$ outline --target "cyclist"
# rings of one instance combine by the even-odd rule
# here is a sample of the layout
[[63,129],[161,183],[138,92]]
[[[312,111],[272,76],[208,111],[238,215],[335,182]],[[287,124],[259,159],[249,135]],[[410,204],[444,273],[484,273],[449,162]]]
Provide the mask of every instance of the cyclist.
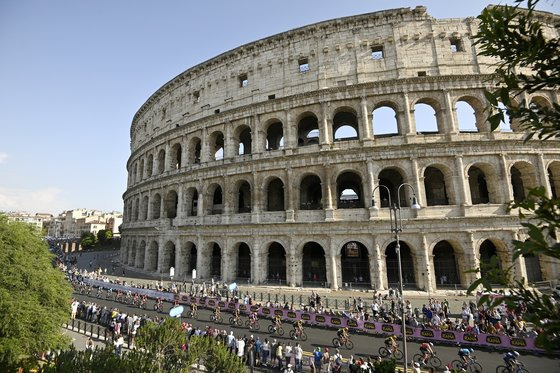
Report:
[[519,357],[519,353],[516,351],[511,351],[509,352],[508,352],[503,355],[503,359],[510,372],[513,372],[514,367],[520,364],[520,362],[516,359]]
[[471,348],[460,348],[458,352],[458,354],[463,362],[464,365],[466,366],[471,359],[471,357],[470,355],[475,351]]
[[239,309],[235,309],[233,313],[234,322],[238,322],[240,318],[240,313]]
[[117,291],[116,300],[117,301],[121,302],[122,300],[122,292],[120,289]]
[[294,325],[295,337],[296,340],[297,338],[297,337],[303,334],[303,322],[302,320],[298,320]]
[[435,354],[435,353],[432,348],[434,343],[430,342],[425,342],[420,345],[420,351],[422,355],[422,359],[421,363],[426,366],[428,357]]
[[141,308],[145,308],[147,303],[148,298],[147,295],[143,295],[141,300],[140,307]]
[[343,327],[345,328],[341,328],[337,331],[337,335],[339,339],[341,344],[344,345],[348,339],[349,337],[349,332],[347,327]]
[[213,314],[213,317],[214,321],[217,321],[219,318],[221,314],[221,311],[219,306],[215,307]]
[[397,343],[396,342],[397,338],[396,335],[392,335],[384,339],[385,346],[390,353],[394,352],[398,347]]
[[138,303],[139,301],[139,295],[136,291],[134,294],[133,300],[133,304],[135,305],[140,303]]
[[249,327],[251,330],[256,323],[257,321],[257,316],[256,312],[251,312],[249,316],[249,320],[250,322]]
[[273,319],[274,326],[274,330],[275,332],[280,328],[282,324],[281,317],[280,315],[275,315]]
[[196,303],[191,303],[191,317],[197,317],[197,309],[198,307]]
[[163,309],[163,299],[159,297],[156,300],[156,309],[162,311]]

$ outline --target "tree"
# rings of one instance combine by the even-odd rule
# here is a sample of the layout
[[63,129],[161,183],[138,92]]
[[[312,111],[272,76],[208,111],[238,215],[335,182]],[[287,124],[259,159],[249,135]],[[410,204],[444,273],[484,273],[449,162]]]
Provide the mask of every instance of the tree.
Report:
[[[546,16],[535,10],[539,0],[527,0],[527,9],[518,8],[522,0],[517,0],[517,6],[496,6],[486,8],[478,18],[481,22],[475,40],[480,49],[480,55],[498,58],[497,67],[493,77],[496,87],[492,92],[486,92],[490,113],[488,119],[494,131],[507,116],[527,132],[526,142],[535,136],[542,141],[560,138],[560,105],[553,103],[549,106],[528,102],[523,99],[525,93],[532,93],[543,90],[558,90],[560,86],[560,38],[545,37],[546,24],[540,23]],[[485,295],[479,302],[494,306],[503,302],[512,308],[524,301],[528,307],[523,319],[534,324],[540,331],[536,343],[550,350],[560,349],[560,303],[550,296],[528,287],[522,280],[512,280],[512,267],[502,270],[493,267],[490,276],[485,276],[474,282],[469,288],[470,293],[481,285],[485,290],[492,291],[490,281],[499,277],[510,293],[503,297],[491,299]],[[524,241],[514,241],[513,260],[526,255],[545,256],[560,260],[560,245],[557,234],[560,228],[560,198],[547,196],[543,186],[529,190],[528,198],[523,201],[510,203],[509,209],[518,209],[520,219],[527,232],[529,238]]]
[[68,341],[61,332],[61,324],[69,318],[72,288],[62,273],[53,266],[54,256],[49,252],[47,243],[41,239],[40,233],[31,225],[19,222],[9,222],[6,216],[0,214],[0,262],[2,266],[0,273],[0,367],[12,372],[17,368],[32,363],[32,356],[48,350],[67,347]]
[[111,241],[113,234],[111,230],[107,230],[103,229],[104,230],[99,230],[97,234],[97,237],[99,244],[104,245]]
[[90,248],[96,245],[97,241],[97,238],[93,233],[89,232],[85,232],[81,234],[81,239],[80,243],[83,248]]

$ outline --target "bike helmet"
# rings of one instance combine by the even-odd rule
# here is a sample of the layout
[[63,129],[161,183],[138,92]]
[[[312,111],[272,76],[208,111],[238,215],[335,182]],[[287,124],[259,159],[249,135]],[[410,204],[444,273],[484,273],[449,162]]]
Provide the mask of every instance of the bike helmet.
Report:
[[433,347],[433,343],[431,342],[429,342],[429,346],[432,347]]
[[469,348],[469,352],[472,353],[475,351],[471,348]]
[[516,357],[519,357],[519,352],[515,351],[513,351],[513,355]]

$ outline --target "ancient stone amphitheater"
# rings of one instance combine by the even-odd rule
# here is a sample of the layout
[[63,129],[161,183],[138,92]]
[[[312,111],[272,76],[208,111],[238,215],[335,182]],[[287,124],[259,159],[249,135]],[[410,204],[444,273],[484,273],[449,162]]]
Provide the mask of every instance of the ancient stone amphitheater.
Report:
[[[320,22],[243,45],[193,67],[163,85],[137,111],[131,125],[131,155],[127,163],[128,187],[124,195],[125,219],[122,228],[121,260],[130,267],[168,275],[172,266],[178,279],[189,279],[195,268],[197,279],[342,288],[347,286],[386,289],[398,281],[395,235],[391,232],[389,198],[398,210],[402,224],[400,239],[404,282],[407,289],[433,290],[466,286],[476,276],[464,271],[497,257],[502,266],[511,265],[511,240],[527,237],[515,212],[507,212],[507,201],[524,198],[528,188],[544,184],[548,195],[560,195],[560,141],[523,141],[524,134],[514,122],[490,133],[483,92],[495,61],[478,56],[473,40],[477,19],[433,19],[424,7],[389,10]],[[533,282],[558,278],[558,261],[528,256],[514,262],[516,275]],[[560,103],[558,91],[542,91],[522,98],[536,105]],[[558,30],[548,26],[544,32],[557,37]],[[546,13],[543,17],[558,23],[560,17]],[[422,209],[410,209],[414,196]]]

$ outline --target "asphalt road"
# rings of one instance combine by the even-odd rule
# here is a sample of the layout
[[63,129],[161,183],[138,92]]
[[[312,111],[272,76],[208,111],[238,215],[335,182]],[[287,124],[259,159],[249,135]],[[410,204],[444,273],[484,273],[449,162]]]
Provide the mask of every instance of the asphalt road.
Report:
[[[282,324],[285,331],[284,336],[270,336],[266,329],[271,322],[267,319],[259,319],[260,331],[256,331],[243,327],[231,326],[227,321],[231,314],[226,312],[221,313],[226,323],[218,324],[210,321],[211,311],[199,308],[199,316],[197,320],[184,317],[180,320],[191,323],[195,326],[202,328],[209,326],[220,329],[233,330],[235,335],[259,336],[261,340],[274,338],[285,343],[291,342],[293,346],[295,342],[288,337],[288,332],[292,329],[292,325],[288,323]],[[347,358],[351,356],[365,357],[378,354],[378,350],[383,344],[384,337],[361,334],[352,334],[351,339],[355,345],[351,351],[341,347],[341,354]],[[309,340],[305,342],[300,342],[304,351],[312,351],[317,347],[327,347],[333,352],[332,340],[336,335],[336,330],[309,326],[304,328]],[[560,372],[560,359],[546,356],[536,356],[524,354],[520,351],[521,355],[520,359],[525,365],[529,372]],[[153,310],[153,301],[148,302],[149,310],[141,310],[134,306],[80,294],[73,294],[78,300],[93,301],[99,304],[124,311],[128,314],[146,315],[153,316],[164,316],[168,313],[158,313]],[[475,355],[478,361],[482,366],[484,372],[495,372],[498,365],[503,365],[502,352],[483,349],[475,349]],[[457,358],[458,346],[437,345],[433,348],[444,364],[448,363]],[[412,360],[413,355],[419,352],[419,343],[412,341],[407,342],[408,350],[408,361]],[[165,302],[164,311],[168,312],[172,304]],[[243,323],[247,320],[247,316],[242,316]]]

